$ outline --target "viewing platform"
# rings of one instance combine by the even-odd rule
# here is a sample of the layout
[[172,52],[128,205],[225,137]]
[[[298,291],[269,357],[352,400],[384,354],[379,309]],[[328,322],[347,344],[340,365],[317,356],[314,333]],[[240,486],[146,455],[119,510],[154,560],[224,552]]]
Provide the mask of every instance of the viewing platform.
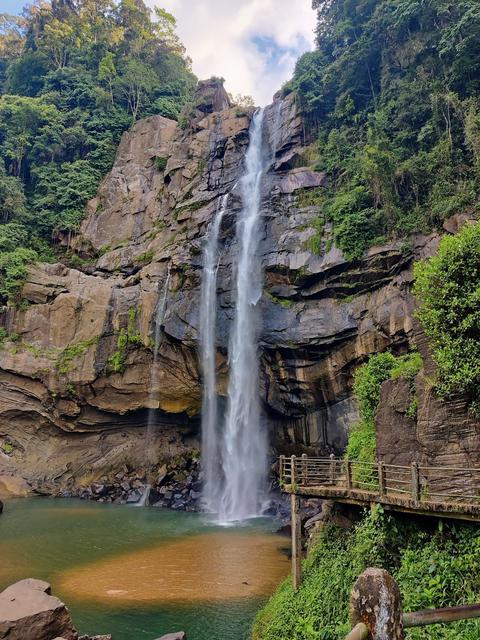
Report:
[[381,504],[385,509],[422,515],[474,521],[480,521],[480,468],[468,468],[424,466],[414,462],[409,466],[386,464],[382,462],[371,463],[329,458],[316,458],[305,456],[299,457],[290,457],[280,456],[279,463],[280,484],[283,491],[298,496],[325,498],[349,504],[364,505]]

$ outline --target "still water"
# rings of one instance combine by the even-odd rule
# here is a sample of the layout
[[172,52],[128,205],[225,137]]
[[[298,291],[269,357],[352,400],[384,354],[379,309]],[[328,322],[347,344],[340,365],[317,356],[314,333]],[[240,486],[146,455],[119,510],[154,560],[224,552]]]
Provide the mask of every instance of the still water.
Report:
[[36,498],[8,501],[0,518],[0,590],[16,580],[27,577],[41,578],[50,582],[54,593],[67,603],[79,632],[87,634],[112,633],[114,640],[152,640],[169,632],[185,630],[189,640],[246,640],[256,611],[290,570],[285,551],[289,540],[274,534],[276,524],[270,520],[256,520],[244,526],[223,528],[208,522],[202,514],[181,513],[163,509],[106,505],[70,500]]

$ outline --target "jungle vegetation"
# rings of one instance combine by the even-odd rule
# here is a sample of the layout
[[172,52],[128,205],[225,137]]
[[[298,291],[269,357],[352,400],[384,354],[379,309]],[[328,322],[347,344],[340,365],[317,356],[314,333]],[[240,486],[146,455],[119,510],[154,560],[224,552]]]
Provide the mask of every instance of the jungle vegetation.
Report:
[[336,244],[351,258],[358,258],[372,244],[441,226],[444,220],[453,214],[466,211],[477,212],[480,187],[480,15],[476,0],[312,0],[317,12],[317,48],[298,60],[293,79],[284,86],[284,94],[293,92],[306,118],[305,136],[312,145],[317,169],[328,173],[330,184],[328,191],[318,191],[319,218],[318,233],[322,233],[323,221],[333,222]]
[[183,47],[175,33],[175,17],[159,8],[153,12],[140,0],[35,0],[18,16],[0,15],[0,298],[12,301],[24,276],[26,263],[38,258],[45,260],[53,259],[58,236],[76,230],[83,217],[85,202],[95,194],[101,179],[110,169],[121,134],[140,117],[156,113],[176,120],[183,105],[190,100],[196,83]]

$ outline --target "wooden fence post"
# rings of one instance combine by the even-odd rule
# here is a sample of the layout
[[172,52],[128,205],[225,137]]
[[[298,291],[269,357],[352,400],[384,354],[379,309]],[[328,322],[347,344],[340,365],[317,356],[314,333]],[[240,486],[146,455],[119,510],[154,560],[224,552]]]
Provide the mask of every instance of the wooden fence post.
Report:
[[305,487],[306,486],[308,485],[307,460],[307,454],[302,454],[302,483]]
[[279,479],[281,487],[286,484],[285,479],[285,455],[280,455],[279,460]]
[[419,471],[418,462],[413,462],[411,466],[411,472],[412,494],[412,500],[416,503],[420,502],[420,492]]
[[297,489],[296,469],[295,468],[296,456],[292,456],[291,459],[292,470],[291,475],[291,532],[292,554],[292,579],[294,591],[298,590],[300,586],[302,578],[301,555],[301,528],[300,505],[300,497],[295,493]]
[[380,498],[384,498],[386,494],[386,485],[385,470],[385,466],[383,462],[379,462],[378,465],[379,490],[379,494]]
[[331,457],[330,464],[330,484],[334,485],[335,484],[336,472],[336,461],[334,457]]
[[350,460],[346,460],[346,486],[348,490],[352,490],[352,465]]
[[369,568],[358,578],[351,592],[350,605],[350,615],[352,626],[362,623],[367,626],[370,640],[404,640],[402,617],[401,597],[398,586],[392,577],[385,571],[381,569]]

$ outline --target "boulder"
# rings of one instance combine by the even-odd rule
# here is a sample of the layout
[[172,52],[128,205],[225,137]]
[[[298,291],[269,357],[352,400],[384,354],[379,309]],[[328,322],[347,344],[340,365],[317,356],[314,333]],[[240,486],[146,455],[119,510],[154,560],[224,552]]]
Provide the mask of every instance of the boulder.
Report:
[[77,640],[78,636],[69,612],[64,603],[57,598],[51,595],[51,586],[42,580],[26,579],[13,584],[0,593],[0,640],[51,640],[51,638],[61,637],[65,640]]
[[156,640],[187,640],[187,636],[186,636],[185,632],[181,631],[180,632],[172,633],[164,635],[161,637]]

